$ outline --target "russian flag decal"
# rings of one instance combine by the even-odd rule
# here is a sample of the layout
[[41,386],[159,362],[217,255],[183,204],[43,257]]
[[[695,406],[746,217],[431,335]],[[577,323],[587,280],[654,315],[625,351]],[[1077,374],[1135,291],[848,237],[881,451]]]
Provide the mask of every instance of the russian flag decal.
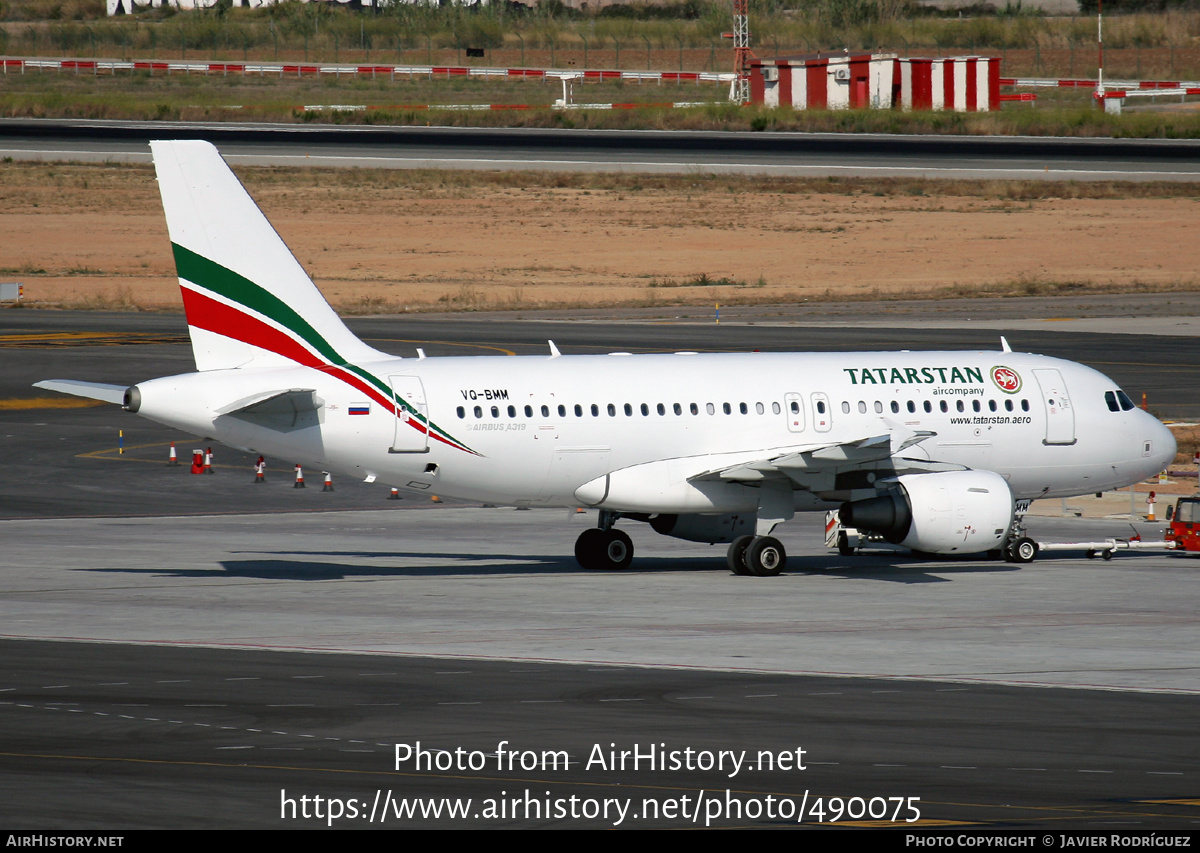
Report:
[[370,403],[354,403],[349,405],[348,410],[350,415],[370,415]]

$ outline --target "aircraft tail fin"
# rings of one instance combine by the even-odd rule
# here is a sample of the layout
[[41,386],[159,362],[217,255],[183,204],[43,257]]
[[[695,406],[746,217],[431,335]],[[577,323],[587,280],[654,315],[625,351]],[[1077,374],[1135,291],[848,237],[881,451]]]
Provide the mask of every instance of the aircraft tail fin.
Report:
[[338,365],[375,359],[382,355],[362,342],[343,324],[212,144],[202,141],[158,141],[150,142],[185,307],[197,370],[202,371],[252,366]]

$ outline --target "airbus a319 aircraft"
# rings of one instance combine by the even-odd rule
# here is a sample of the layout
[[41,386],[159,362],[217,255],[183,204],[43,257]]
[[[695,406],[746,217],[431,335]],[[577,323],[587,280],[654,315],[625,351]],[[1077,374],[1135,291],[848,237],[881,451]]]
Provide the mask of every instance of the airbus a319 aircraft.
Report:
[[236,447],[410,490],[512,506],[595,508],[599,521],[575,542],[576,559],[587,569],[624,568],[632,562],[633,545],[617,521],[647,522],[657,533],[698,542],[729,543],[728,564],[736,574],[776,575],[785,567],[785,550],[771,532],[797,512],[839,509],[843,523],[915,551],[940,555],[998,552],[1013,562],[1033,559],[1037,546],[1024,536],[1018,507],[1033,499],[1079,495],[1125,486],[1159,472],[1177,451],[1172,434],[1102,374],[1076,363],[1014,351],[924,352],[561,355],[551,341],[546,356],[398,358],[366,346],[342,323],[212,145],[198,141],[151,142],[196,364],[197,372],[117,386],[70,380],[47,380],[38,386],[115,403],[156,422]]

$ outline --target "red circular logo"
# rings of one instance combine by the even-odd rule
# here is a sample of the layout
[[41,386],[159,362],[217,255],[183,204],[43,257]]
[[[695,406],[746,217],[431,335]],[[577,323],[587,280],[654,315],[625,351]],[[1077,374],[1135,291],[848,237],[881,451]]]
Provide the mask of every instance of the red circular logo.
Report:
[[991,376],[996,385],[1003,391],[1010,394],[1017,393],[1021,387],[1021,378],[1016,372],[1010,368],[1003,366],[995,366],[991,372]]

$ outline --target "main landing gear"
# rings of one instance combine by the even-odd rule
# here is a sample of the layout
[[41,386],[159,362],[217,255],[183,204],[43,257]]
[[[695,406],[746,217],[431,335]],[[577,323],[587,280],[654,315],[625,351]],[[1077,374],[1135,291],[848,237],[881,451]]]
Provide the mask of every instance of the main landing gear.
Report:
[[781,543],[772,536],[753,536],[747,535],[735,539],[729,547],[727,554],[727,562],[733,574],[767,577],[780,575],[786,564],[786,553]]

